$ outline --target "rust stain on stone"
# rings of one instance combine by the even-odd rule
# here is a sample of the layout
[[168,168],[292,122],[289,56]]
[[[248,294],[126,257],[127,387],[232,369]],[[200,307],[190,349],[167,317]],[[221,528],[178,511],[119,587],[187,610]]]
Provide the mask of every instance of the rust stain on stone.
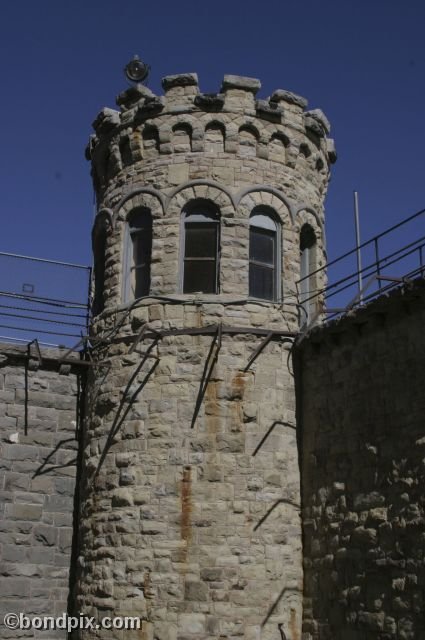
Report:
[[232,390],[234,398],[241,400],[243,397],[245,390],[247,380],[246,379],[246,375],[242,371],[238,371],[235,375],[232,380]]
[[294,640],[299,640],[299,636],[296,617],[296,613],[295,609],[291,609],[290,614],[290,621],[289,626],[291,634],[291,639]]

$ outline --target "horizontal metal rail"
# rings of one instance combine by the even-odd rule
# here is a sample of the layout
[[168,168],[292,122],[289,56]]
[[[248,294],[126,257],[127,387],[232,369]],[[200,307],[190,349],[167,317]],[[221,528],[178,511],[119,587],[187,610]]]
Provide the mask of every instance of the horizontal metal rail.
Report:
[[[374,259],[359,270],[353,270],[351,260],[355,255],[357,251],[356,247],[308,274],[297,282],[298,299],[300,300],[301,285],[304,281],[303,288],[307,290],[307,296],[302,298],[302,305],[311,304],[317,301],[317,308],[321,308],[314,316],[314,322],[326,315],[328,321],[352,309],[357,305],[362,304],[414,277],[425,276],[425,270],[424,258],[425,252],[425,236],[422,232],[414,239],[395,250],[391,248],[384,254],[380,242],[384,238],[388,237],[393,247],[398,238],[398,233],[393,240],[390,235],[416,220],[420,222],[420,218],[425,214],[424,208],[370,239],[360,244],[360,249],[369,248],[374,254]],[[318,273],[328,273],[330,267],[339,271],[338,276],[325,286],[320,288],[314,286]],[[366,284],[358,291],[359,275]],[[348,273],[343,261],[350,257],[349,269]],[[336,299],[337,303],[332,303],[332,309],[326,310],[331,300]],[[414,267],[415,256],[417,256],[418,266]],[[347,300],[346,298],[352,291],[353,295]],[[306,288],[305,281],[309,284]]]
[[13,258],[35,262],[54,265],[61,266],[90,271],[91,267],[89,266],[66,262],[49,259],[41,258],[30,256],[5,252],[0,252],[0,256],[8,257]]

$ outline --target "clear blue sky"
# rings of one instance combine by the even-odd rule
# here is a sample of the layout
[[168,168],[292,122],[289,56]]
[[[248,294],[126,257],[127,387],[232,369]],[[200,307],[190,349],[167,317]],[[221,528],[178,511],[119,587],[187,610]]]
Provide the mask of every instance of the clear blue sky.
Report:
[[160,93],[160,78],[167,74],[197,71],[203,92],[217,91],[225,72],[256,77],[262,80],[261,98],[282,87],[308,97],[310,108],[321,107],[330,120],[339,155],[327,198],[327,229],[329,257],[338,255],[353,245],[352,190],[357,189],[360,195],[362,234],[364,240],[407,215],[425,207],[424,105],[425,101],[425,2],[421,0],[318,0],[253,2],[234,0],[158,2],[95,0],[19,0],[3,3],[0,28],[2,97],[1,104],[1,194],[2,220],[0,250],[85,263],[91,263],[90,233],[93,213],[91,181],[84,151],[95,115],[104,106],[115,107],[115,96],[127,86],[121,69],[136,52],[152,66],[149,88]]

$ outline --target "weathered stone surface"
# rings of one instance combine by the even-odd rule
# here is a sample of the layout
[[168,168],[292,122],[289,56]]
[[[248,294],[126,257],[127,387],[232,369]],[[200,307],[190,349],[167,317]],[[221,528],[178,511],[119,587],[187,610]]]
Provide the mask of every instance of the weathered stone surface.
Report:
[[227,89],[241,89],[253,93],[254,95],[259,91],[261,87],[261,83],[258,79],[241,76],[233,75],[225,75],[223,80],[222,89],[224,93]]
[[162,86],[165,92],[172,88],[176,87],[197,86],[198,84],[198,77],[196,73],[184,73],[180,74],[165,76],[162,80]]
[[[4,381],[9,391],[0,398],[0,410],[9,416],[16,416],[14,424],[6,422],[0,412],[0,465],[8,463],[3,479],[0,471],[0,486],[3,490],[0,501],[0,610],[5,613],[22,611],[26,615],[34,614],[59,615],[66,611],[70,572],[74,488],[75,482],[75,452],[69,448],[77,446],[74,440],[77,393],[76,377],[74,373],[64,376],[43,366],[28,372],[28,414],[27,435],[24,428],[25,362],[19,348],[0,344],[0,350],[8,354],[0,363],[0,390]],[[48,635],[53,638],[65,638],[65,632],[59,630]],[[48,357],[58,356],[57,352],[43,349],[43,354]],[[39,632],[30,633],[35,637],[46,637]],[[69,454],[71,463],[68,467],[64,462]],[[16,638],[16,630],[11,634]]]
[[314,119],[322,126],[326,133],[326,135],[330,133],[331,126],[329,121],[321,109],[308,110],[304,115]]
[[[313,640],[321,640],[324,634],[336,640],[361,640],[366,637],[372,640],[407,638],[418,640],[425,636],[422,587],[425,579],[423,560],[425,518],[423,448],[421,444],[425,411],[425,370],[423,366],[425,307],[425,289],[423,279],[410,289],[404,288],[374,302],[338,322],[338,343],[332,337],[334,326],[316,331],[299,346],[298,366],[302,372],[302,385],[297,391],[302,399],[303,471],[305,599],[304,628]],[[377,316],[385,318],[385,325],[376,321]],[[406,356],[409,364],[400,364]]]
[[118,95],[116,99],[117,105],[123,108],[130,108],[134,106],[141,101],[145,100],[146,98],[150,98],[154,97],[153,92],[148,88],[143,85],[138,84],[130,87],[123,92]]
[[[166,633],[158,623],[169,622],[172,638],[257,637],[284,584],[286,588],[273,615],[273,632],[267,627],[264,638],[273,638],[279,621],[288,637],[301,638],[301,591],[302,579],[299,476],[296,435],[292,426],[295,420],[294,382],[288,360],[288,345],[275,335],[246,371],[246,366],[269,330],[297,333],[296,282],[300,274],[300,230],[304,224],[312,225],[317,241],[317,266],[323,263],[323,201],[329,176],[325,140],[312,141],[303,127],[300,99],[286,93],[271,101],[255,100],[260,80],[225,75],[222,93],[211,96],[199,93],[194,73],[164,78],[163,110],[147,114],[144,110],[150,99],[120,115],[122,130],[115,137],[101,134],[91,156],[99,207],[115,212],[108,232],[105,268],[104,311],[96,317],[91,330],[94,340],[114,335],[94,353],[95,361],[109,362],[106,374],[95,367],[89,379],[81,492],[79,573],[77,591],[78,608],[90,610],[111,606],[115,612],[127,609],[142,590],[151,621],[149,640]],[[196,200],[215,204],[220,212],[219,294],[181,294],[182,216],[186,205]],[[276,301],[250,299],[249,274],[250,216],[257,207],[272,214],[279,228],[280,264],[275,266],[282,276]],[[140,206],[152,212],[152,248],[149,296],[123,306],[124,242],[128,237],[127,216]],[[237,333],[223,332],[209,382],[204,381],[213,334],[198,331],[218,324],[238,328]],[[113,588],[95,590],[96,581],[112,581]],[[141,339],[133,351],[130,346],[137,332]],[[167,332],[159,342],[154,344],[156,332]],[[200,387],[204,394],[194,417]],[[291,304],[280,304],[283,290]]]
[[278,90],[274,91],[270,98],[270,102],[278,103],[282,101],[294,104],[304,109],[308,106],[308,100],[303,97],[289,91],[280,89],[276,89]]

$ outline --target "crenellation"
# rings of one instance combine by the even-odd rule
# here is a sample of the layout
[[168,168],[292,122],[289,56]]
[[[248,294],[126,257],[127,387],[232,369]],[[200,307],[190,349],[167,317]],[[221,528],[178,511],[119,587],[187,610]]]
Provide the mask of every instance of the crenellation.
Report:
[[[220,113],[219,120],[223,133],[224,149],[214,153],[231,154],[254,155],[261,160],[271,160],[285,165],[294,169],[295,149],[279,156],[276,152],[276,140],[282,138],[286,147],[296,144],[300,136],[304,139],[302,144],[308,145],[307,140],[311,141],[323,156],[322,162],[313,162],[312,169],[320,173],[326,164],[334,159],[335,153],[327,153],[327,142],[323,138],[327,122],[325,117],[320,116],[319,111],[307,112],[315,115],[305,115],[297,121],[294,113],[284,113],[281,108],[269,108],[273,116],[257,117],[267,104],[265,101],[257,101],[257,112],[244,108],[243,113],[225,110]],[[157,151],[164,156],[173,153],[172,130],[181,129],[189,125],[192,129],[190,147],[177,145],[177,154],[188,153],[204,153],[205,149],[204,139],[211,122],[208,112],[194,110],[194,105],[176,105],[167,107],[164,97],[155,97],[151,100],[161,107],[154,113],[142,113],[150,99],[146,99],[143,107],[129,109],[121,115],[120,137],[129,135],[130,144],[134,150],[133,161],[136,171],[142,170],[136,165],[154,156]],[[107,126],[100,145],[97,139],[92,141],[88,151],[95,159],[95,171],[100,185],[105,190],[116,172],[124,170],[128,173],[129,157],[125,142],[121,140],[119,144],[123,158],[118,159],[116,147],[109,137],[113,131]],[[255,132],[256,144],[249,144],[246,134],[249,127]],[[135,137],[128,133],[130,126],[134,131]],[[106,168],[107,154],[111,160]],[[323,186],[318,186],[319,192],[323,193]],[[104,149],[110,145],[109,153]],[[172,182],[176,179],[173,174],[171,178]]]
[[276,89],[272,94],[269,99],[270,102],[279,104],[282,102],[284,102],[295,107],[297,112],[300,111],[304,111],[308,105],[307,99],[289,91],[280,89]]
[[272,122],[281,124],[284,117],[284,110],[277,103],[264,100],[257,100],[255,103],[256,113],[259,118]]
[[331,126],[329,121],[321,109],[316,109],[305,112],[304,115],[306,117],[312,118],[319,123],[326,134],[330,133]]
[[117,96],[116,100],[116,104],[121,108],[121,112],[131,109],[137,106],[141,106],[150,99],[154,99],[157,98],[149,88],[138,83],[137,85],[131,86]]
[[119,112],[113,109],[107,108],[106,107],[101,110],[92,124],[93,128],[98,135],[106,134],[113,130],[120,123]]

